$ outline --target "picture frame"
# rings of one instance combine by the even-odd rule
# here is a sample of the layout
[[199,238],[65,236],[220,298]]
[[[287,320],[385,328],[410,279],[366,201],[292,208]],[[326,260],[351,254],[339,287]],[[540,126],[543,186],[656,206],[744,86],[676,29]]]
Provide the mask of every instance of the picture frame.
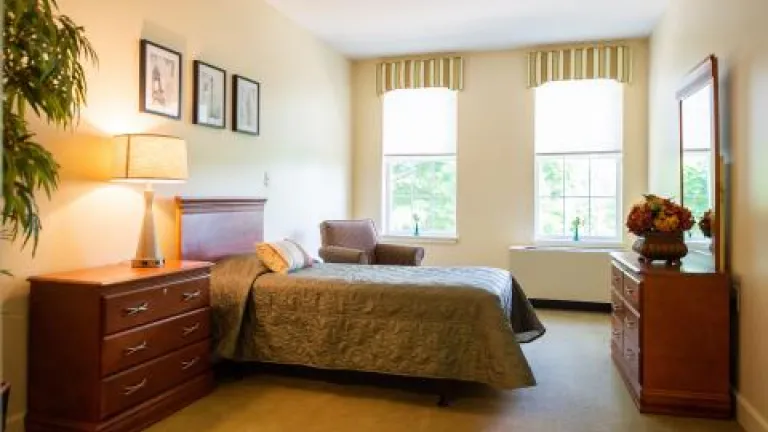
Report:
[[193,123],[204,126],[221,129],[226,128],[226,70],[201,61],[195,60],[193,63],[194,84],[193,103]]
[[249,79],[239,75],[233,75],[232,94],[232,131],[258,136],[260,132],[260,83],[254,80]]
[[140,112],[150,113],[175,119],[181,119],[183,58],[181,53],[145,39],[140,40],[140,83],[139,88]]

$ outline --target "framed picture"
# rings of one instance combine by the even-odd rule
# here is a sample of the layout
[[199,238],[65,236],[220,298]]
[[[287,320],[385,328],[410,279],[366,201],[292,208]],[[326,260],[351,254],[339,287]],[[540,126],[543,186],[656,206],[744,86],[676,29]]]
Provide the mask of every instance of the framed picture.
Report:
[[238,75],[233,75],[233,116],[232,129],[237,132],[259,135],[260,113],[260,84],[257,82]]
[[226,116],[226,105],[225,105],[226,93],[225,85],[226,81],[226,72],[222,69],[200,61],[194,61],[194,96],[193,123],[216,128],[224,128]]
[[176,119],[181,119],[182,65],[182,55],[178,52],[143,39],[140,44],[140,111],[164,116]]

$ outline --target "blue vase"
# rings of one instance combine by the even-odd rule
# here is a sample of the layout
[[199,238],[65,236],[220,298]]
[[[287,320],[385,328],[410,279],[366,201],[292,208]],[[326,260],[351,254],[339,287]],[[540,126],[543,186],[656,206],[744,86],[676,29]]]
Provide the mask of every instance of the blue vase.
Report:
[[415,225],[413,234],[414,236],[418,236],[420,235],[419,224],[418,222],[415,222]]

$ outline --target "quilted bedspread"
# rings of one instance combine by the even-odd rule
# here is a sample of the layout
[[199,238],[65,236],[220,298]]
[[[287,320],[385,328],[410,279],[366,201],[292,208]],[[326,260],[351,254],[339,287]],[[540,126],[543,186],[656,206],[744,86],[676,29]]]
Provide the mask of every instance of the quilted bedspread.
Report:
[[319,368],[364,371],[409,376],[479,382],[502,388],[517,388],[535,385],[535,379],[519,344],[537,339],[545,331],[521,288],[508,271],[478,267],[421,267],[321,264],[286,275],[269,272],[254,255],[244,255],[227,259],[214,267],[211,286],[214,336],[218,355],[227,359],[303,365]]

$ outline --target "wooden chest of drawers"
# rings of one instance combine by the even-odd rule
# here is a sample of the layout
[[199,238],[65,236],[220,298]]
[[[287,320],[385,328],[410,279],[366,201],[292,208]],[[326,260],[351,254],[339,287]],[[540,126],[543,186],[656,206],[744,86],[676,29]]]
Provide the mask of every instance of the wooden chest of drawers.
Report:
[[732,406],[730,391],[730,318],[729,283],[726,275],[715,273],[705,264],[697,264],[695,255],[685,259],[682,268],[642,265],[635,253],[613,253],[611,279],[612,319],[611,352],[614,361],[640,411],[650,413],[726,418],[731,416]]
[[95,431],[124,432],[141,430],[211,391],[213,383],[209,360],[210,350],[209,263],[176,260],[159,269],[133,269],[126,265],[116,265],[31,278],[29,335],[28,408],[26,431]]

